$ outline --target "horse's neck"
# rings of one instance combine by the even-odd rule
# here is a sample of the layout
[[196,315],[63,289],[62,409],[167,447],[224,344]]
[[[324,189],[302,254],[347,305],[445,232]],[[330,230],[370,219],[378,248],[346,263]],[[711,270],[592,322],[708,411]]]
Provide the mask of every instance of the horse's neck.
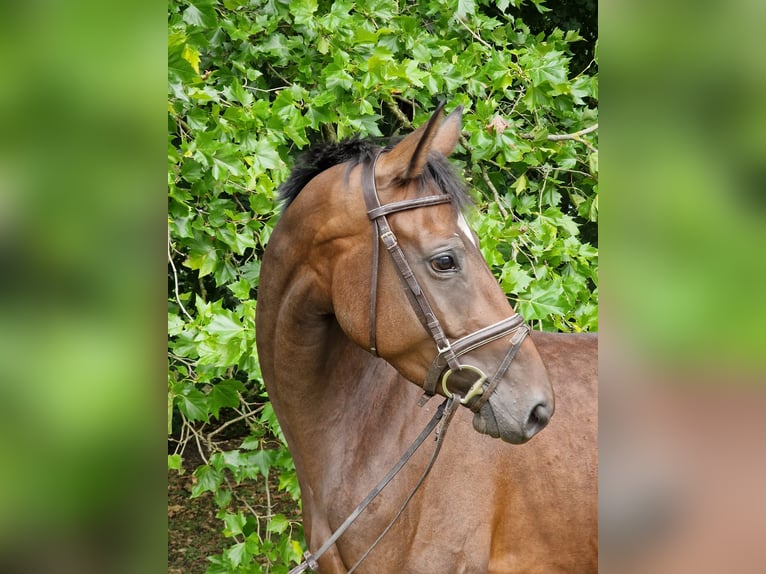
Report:
[[308,473],[331,464],[342,472],[344,467],[352,466],[382,449],[398,448],[396,438],[408,423],[408,414],[403,406],[415,404],[419,395],[417,387],[399,380],[398,374],[386,363],[375,358],[349,340],[342,331],[332,315],[324,315],[310,307],[309,287],[293,285],[280,289],[288,296],[282,298],[273,333],[275,344],[269,367],[269,393],[298,466]]

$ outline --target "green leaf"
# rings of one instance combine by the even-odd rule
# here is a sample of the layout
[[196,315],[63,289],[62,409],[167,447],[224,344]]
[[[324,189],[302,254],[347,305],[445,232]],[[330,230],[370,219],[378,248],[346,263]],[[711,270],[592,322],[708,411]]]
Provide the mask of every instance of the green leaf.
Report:
[[552,315],[560,315],[565,312],[566,304],[563,289],[559,284],[554,283],[547,286],[538,285],[538,284],[533,285],[529,291],[518,299],[518,311],[529,321],[537,319],[544,319],[548,318]]
[[218,488],[213,495],[213,499],[216,505],[220,508],[224,508],[228,506],[231,501],[232,497],[232,491],[226,488]]
[[213,4],[215,0],[195,0],[195,2],[190,2],[188,7],[184,11],[182,17],[184,22],[190,25],[205,28],[211,28],[216,26],[217,22],[217,16]]
[[267,527],[267,531],[278,534],[282,533],[286,530],[289,525],[288,519],[282,514],[278,513],[273,516],[269,522]]
[[185,325],[184,321],[179,315],[172,313],[168,313],[168,336],[171,337],[175,336],[181,333]]
[[529,285],[532,281],[532,278],[526,269],[525,271],[517,262],[512,262],[504,266],[502,270],[500,282],[504,291],[510,293],[520,293],[526,290]]
[[521,174],[516,181],[514,186],[515,194],[518,195],[525,191],[527,187],[528,183],[527,181],[526,174]]
[[589,166],[590,173],[597,177],[598,173],[598,150],[590,154],[588,158]]
[[197,49],[187,44],[184,47],[182,55],[183,59],[187,61],[192,67],[197,74],[199,74],[200,55]]
[[262,139],[257,142],[255,149],[255,158],[257,165],[264,169],[276,169],[282,166],[283,163],[279,154],[269,141]]
[[193,474],[197,481],[192,487],[191,498],[195,498],[208,491],[215,492],[220,485],[223,479],[223,475],[216,469],[208,465],[202,465],[195,470]]
[[258,450],[260,451],[252,452],[249,456],[249,461],[257,467],[260,472],[264,477],[268,476],[270,468],[274,461],[274,455],[272,451],[266,450]]
[[218,262],[218,258],[215,246],[209,243],[201,243],[197,242],[190,251],[189,255],[184,263],[187,268],[199,270],[199,277],[203,277],[212,273],[215,269]]
[[242,443],[239,448],[247,450],[255,450],[261,448],[262,440],[258,437],[253,436],[251,435],[246,438]]
[[208,398],[200,391],[191,387],[183,394],[176,395],[176,403],[179,409],[189,420],[193,420],[206,421],[209,415],[208,408]]
[[302,25],[308,25],[312,24],[312,17],[318,8],[317,0],[291,0],[289,3],[290,11],[293,15],[295,24]]
[[168,461],[168,470],[182,470],[182,458],[181,454],[174,454],[172,455],[167,455]]
[[250,554],[247,550],[245,542],[235,544],[225,551],[224,555],[235,569],[245,562],[250,559]]
[[252,286],[248,280],[243,278],[238,281],[234,283],[227,285],[227,287],[239,300],[244,301],[251,299],[251,294]]
[[245,388],[241,382],[231,379],[219,382],[212,387],[208,395],[209,399],[209,410],[217,419],[219,416],[219,409],[225,407],[237,407],[240,403],[239,392],[244,392]]
[[466,16],[473,16],[476,11],[476,7],[475,0],[458,0],[456,9],[455,13],[455,17],[460,20],[466,20]]
[[223,519],[225,525],[224,534],[227,536],[234,536],[242,533],[246,523],[246,517],[240,512],[236,514],[225,513]]
[[232,313],[227,311],[221,311],[213,316],[207,327],[207,331],[212,334],[217,336],[218,340],[222,342],[226,342],[236,337],[240,337],[244,330],[240,322],[233,317]]

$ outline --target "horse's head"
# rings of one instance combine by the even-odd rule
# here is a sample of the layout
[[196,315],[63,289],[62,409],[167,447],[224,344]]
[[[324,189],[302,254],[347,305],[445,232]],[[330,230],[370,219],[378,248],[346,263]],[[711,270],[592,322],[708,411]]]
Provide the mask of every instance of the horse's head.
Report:
[[555,410],[553,392],[544,366],[521,318],[515,314],[482,257],[477,239],[461,213],[469,201],[446,159],[460,139],[462,107],[452,112],[442,123],[441,106],[429,121],[388,150],[373,149],[355,165],[326,170],[315,183],[335,186],[330,209],[334,215],[324,218],[313,243],[325,246],[322,257],[332,256],[331,289],[332,311],[346,335],[393,365],[405,378],[425,387],[426,391],[460,395],[464,404],[476,412],[472,423],[477,431],[516,444],[525,442],[545,426]]

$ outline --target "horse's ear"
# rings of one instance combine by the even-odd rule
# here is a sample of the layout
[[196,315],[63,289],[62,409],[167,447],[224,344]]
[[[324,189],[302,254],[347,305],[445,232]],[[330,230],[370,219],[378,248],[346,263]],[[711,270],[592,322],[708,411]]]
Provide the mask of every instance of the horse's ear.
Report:
[[440,152],[446,157],[452,153],[460,138],[462,127],[462,116],[463,106],[460,105],[448,115],[444,122],[439,128],[433,142],[432,148]]
[[[439,137],[442,132],[441,119],[445,102],[442,100],[426,124],[422,125],[407,136],[390,151],[381,157],[380,164],[383,172],[391,177],[406,180],[413,179],[421,174],[428,159],[428,154],[436,142],[443,138]],[[435,148],[441,150],[445,145],[444,141]],[[454,111],[448,118],[452,118]]]

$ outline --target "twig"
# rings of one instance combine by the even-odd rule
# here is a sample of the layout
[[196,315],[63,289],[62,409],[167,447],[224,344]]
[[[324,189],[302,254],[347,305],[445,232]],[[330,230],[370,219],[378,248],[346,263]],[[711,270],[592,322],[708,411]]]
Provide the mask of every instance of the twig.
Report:
[[386,104],[389,109],[404,126],[408,129],[412,129],[413,127],[412,123],[395,103],[389,100],[386,100]]
[[543,169],[543,180],[540,189],[539,193],[538,206],[539,213],[542,214],[542,199],[547,180],[551,169],[548,167],[547,169]]
[[182,425],[179,438],[175,449],[173,454],[182,454],[185,450],[186,444],[188,441],[188,436],[184,436],[187,434],[186,427]]
[[[269,472],[267,471],[264,476],[266,496],[267,506],[267,515],[270,521],[273,515],[272,512],[272,504],[270,491],[268,481],[269,483]],[[267,526],[266,533],[266,540],[270,541],[271,537],[271,533]]]
[[522,87],[519,91],[519,95],[518,96],[514,102],[510,110],[507,115],[509,118],[513,116],[513,112],[514,112],[517,105],[525,93],[525,88]]
[[502,204],[501,199],[497,190],[491,181],[489,177],[485,167],[483,165],[481,169],[481,174],[484,181],[489,188],[492,192],[496,203],[504,219],[507,219],[508,214]]
[[188,421],[182,412],[183,424],[187,426],[189,430],[194,437],[201,458],[206,465],[208,465],[209,461],[205,455],[200,442],[199,434]]
[[[546,136],[546,139],[550,141],[575,140],[590,145],[585,140],[581,139],[581,136],[596,131],[599,127],[597,123],[593,125],[573,133],[561,134],[550,134]],[[535,138],[534,134],[519,134],[518,137],[528,140],[534,140]]]
[[177,270],[173,261],[171,251],[171,245],[170,230],[168,227],[168,260],[171,266],[173,274],[174,280],[174,287],[175,297],[178,304],[180,308],[190,321],[194,321],[192,317],[185,308],[180,299],[179,290],[178,275]]
[[578,137],[572,139],[576,139],[575,140],[584,144],[591,152],[595,153],[598,151],[597,150],[591,143],[584,139],[578,136]]
[[187,366],[191,370],[195,370],[196,366],[195,362],[179,356],[169,351],[168,356],[172,359],[182,363]]
[[279,78],[286,84],[291,87],[292,83],[293,82],[291,82],[278,72],[271,64],[267,64],[269,70],[273,73]]
[[208,433],[207,438],[209,442],[212,438],[214,436],[227,427],[235,423],[248,418],[254,417],[256,413],[251,411],[243,414],[240,416],[229,420],[225,422],[219,426],[212,432]]
[[580,136],[596,131],[599,127],[597,123],[591,126],[570,134],[548,134],[547,139],[551,141],[572,140],[579,140]]
[[268,93],[290,88],[291,86],[289,85],[285,86],[281,86],[269,89],[263,89],[251,86],[245,85],[244,88],[252,91]]
[[491,50],[495,50],[492,46],[481,38],[481,37],[465,24],[461,18],[457,18],[457,20],[475,39],[483,45]]
[[332,124],[322,124],[322,131],[327,141],[332,142],[337,142],[337,135],[334,128]]

